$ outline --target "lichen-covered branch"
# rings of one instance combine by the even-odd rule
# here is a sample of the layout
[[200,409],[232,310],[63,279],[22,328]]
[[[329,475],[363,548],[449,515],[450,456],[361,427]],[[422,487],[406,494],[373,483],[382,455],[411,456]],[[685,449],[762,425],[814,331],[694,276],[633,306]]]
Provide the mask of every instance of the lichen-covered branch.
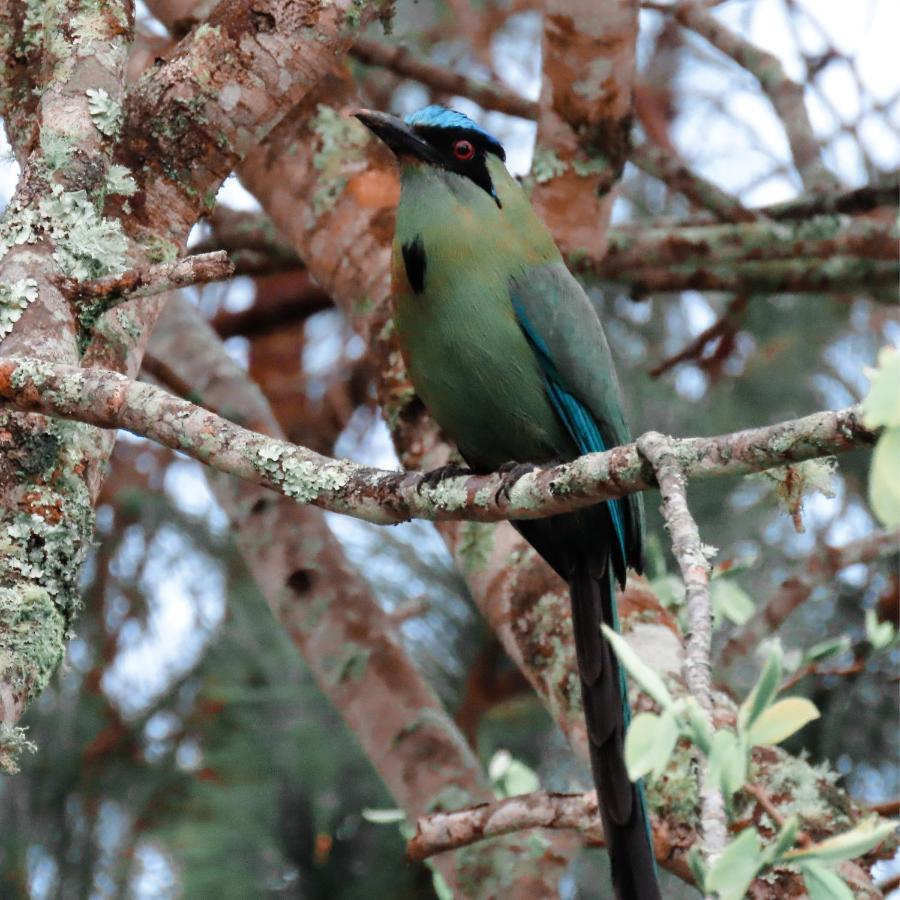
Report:
[[[431,486],[421,473],[390,472],[324,456],[311,450],[253,432],[159,388],[129,379],[115,372],[53,365],[37,359],[0,359],[0,396],[24,411],[39,411],[109,429],[122,428],[188,455],[220,471],[271,488],[298,501],[384,525],[414,518],[437,520],[460,519],[487,522],[554,515],[655,486],[655,479],[637,443],[583,456],[572,462],[528,473],[510,485],[503,475],[457,476]],[[826,412],[761,428],[714,437],[671,440],[667,444],[685,478],[708,478],[763,470],[873,444],[878,434],[862,425],[858,406],[835,412]]]
[[[710,570],[709,554],[715,550],[702,544],[698,528],[688,506],[685,476],[677,454],[670,440],[657,433],[649,433],[638,439],[638,450],[652,465],[659,485],[663,515],[684,585],[689,626],[684,655],[684,675],[690,693],[698,702],[710,726],[714,726],[711,676],[712,605],[709,590]],[[708,777],[708,772],[701,767],[699,774],[700,787],[702,852],[707,863],[711,863],[724,851],[728,841],[728,820],[723,793]]]
[[[492,796],[477,759],[403,648],[390,619],[346,558],[319,510],[276,497],[259,486],[209,473],[210,486],[229,516],[237,545],[275,617],[283,624],[325,694],[343,716],[396,801],[412,821],[426,812],[450,808],[464,802],[488,801]],[[228,358],[220,341],[194,309],[178,298],[167,306],[150,346],[209,403],[274,436],[281,434],[272,412],[259,388]],[[543,896],[553,894],[565,860],[543,852],[543,843],[510,837],[464,854],[445,855],[433,862],[458,897],[477,897],[478,873],[488,873],[505,887],[504,896]]]
[[[0,354],[34,357],[75,367],[79,359],[76,323],[59,282],[65,277],[80,280],[124,271],[126,243],[119,224],[98,214],[97,203],[109,185],[111,152],[118,126],[128,41],[134,14],[129,3],[49,2],[30,9],[11,34],[24,43],[21,49],[8,47],[4,34],[0,53],[31,70],[19,73],[31,86],[32,95],[9,81],[2,102],[14,125],[10,135],[24,164],[20,181],[0,225]],[[10,409],[0,413],[0,724],[10,734],[30,698],[41,692],[62,657],[65,637],[80,606],[77,574],[92,539],[93,517],[86,468],[91,428],[38,415],[21,415]]]
[[[209,20],[183,41],[171,60],[148,71],[122,102],[122,76],[133,21],[129,3],[48,3],[32,8],[24,26],[40,48],[46,81],[37,107],[36,130],[13,130],[17,154],[30,141],[30,153],[16,194],[0,226],[0,353],[136,374],[144,345],[163,301],[158,296],[103,312],[103,301],[98,301],[99,320],[82,309],[77,326],[61,286],[66,278],[82,282],[177,258],[197,217],[232,168],[317,81],[335,53],[344,53],[361,24],[378,14],[377,8],[348,0],[327,4],[274,0],[249,6],[224,0]],[[5,550],[0,556],[0,721],[14,725],[30,698],[41,692],[63,655],[64,638],[78,608],[78,571],[92,534],[92,507],[115,436],[111,433],[8,410],[0,430],[0,540]],[[9,57],[5,33],[0,53]],[[115,164],[107,165],[115,146]]]
[[791,574],[767,602],[725,644],[718,661],[722,665],[729,666],[740,656],[748,653],[769,634],[777,630],[788,617],[811,596],[816,587],[829,581],[844,568],[860,563],[870,563],[880,558],[900,552],[900,532],[895,530],[877,532],[839,547],[826,546],[814,552],[806,561],[802,569]]
[[113,300],[117,303],[126,301],[136,297],[146,297],[189,286],[227,279],[234,273],[234,266],[224,251],[215,251],[207,253],[187,256],[168,263],[153,264],[128,270],[120,275],[108,276],[81,283],[74,282],[66,287],[77,300]]
[[652,266],[617,272],[614,277],[605,275],[604,266],[586,257],[569,258],[570,267],[577,273],[591,275],[628,285],[633,296],[640,297],[654,293],[692,290],[755,294],[800,293],[830,294],[858,292],[893,304],[900,266],[897,261],[862,259],[851,256],[835,256],[830,258],[817,257],[776,260],[738,260],[721,263],[712,258],[668,265]]
[[598,270],[601,277],[629,279],[629,272],[643,268],[699,264],[708,260],[718,265],[727,263],[818,258],[822,262],[837,256],[893,261],[896,257],[899,234],[896,225],[862,217],[832,215],[810,217],[796,222],[763,221],[748,223],[674,227],[611,230],[607,253]]
[[585,793],[559,793],[539,791],[445,812],[433,813],[419,818],[416,823],[416,834],[407,842],[407,857],[412,860],[423,860],[445,851],[464,847],[489,838],[533,828],[572,829],[581,832],[582,838],[593,845],[603,845],[602,825],[599,818],[596,790]]

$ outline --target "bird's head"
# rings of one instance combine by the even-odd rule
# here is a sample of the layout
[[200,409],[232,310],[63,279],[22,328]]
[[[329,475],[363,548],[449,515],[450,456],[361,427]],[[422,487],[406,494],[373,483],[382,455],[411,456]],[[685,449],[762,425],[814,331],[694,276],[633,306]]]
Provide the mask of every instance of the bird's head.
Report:
[[353,114],[394,152],[400,162],[429,166],[452,173],[468,179],[491,196],[499,207],[501,205],[491,172],[491,155],[501,163],[505,160],[505,152],[498,140],[462,113],[439,105],[430,105],[407,116],[403,119],[384,113],[370,110],[360,110]]

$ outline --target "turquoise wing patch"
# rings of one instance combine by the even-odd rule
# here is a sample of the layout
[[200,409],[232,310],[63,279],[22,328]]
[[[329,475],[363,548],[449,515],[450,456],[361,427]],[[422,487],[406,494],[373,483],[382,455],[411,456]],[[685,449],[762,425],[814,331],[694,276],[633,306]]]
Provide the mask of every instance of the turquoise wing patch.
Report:
[[[546,342],[530,322],[523,306],[513,294],[512,303],[519,324],[538,358],[546,390],[553,406],[581,453],[601,452],[607,449],[593,415],[580,401],[567,390],[550,355]],[[627,559],[622,501],[617,499],[605,502],[610,513],[623,558]]]

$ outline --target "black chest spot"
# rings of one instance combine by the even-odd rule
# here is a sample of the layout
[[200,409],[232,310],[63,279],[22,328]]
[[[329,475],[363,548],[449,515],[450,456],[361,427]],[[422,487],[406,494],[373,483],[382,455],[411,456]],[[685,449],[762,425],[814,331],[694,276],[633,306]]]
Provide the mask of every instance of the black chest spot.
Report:
[[402,253],[408,281],[414,293],[418,294],[422,293],[424,289],[427,260],[425,249],[420,235],[416,235],[413,241],[402,244]]

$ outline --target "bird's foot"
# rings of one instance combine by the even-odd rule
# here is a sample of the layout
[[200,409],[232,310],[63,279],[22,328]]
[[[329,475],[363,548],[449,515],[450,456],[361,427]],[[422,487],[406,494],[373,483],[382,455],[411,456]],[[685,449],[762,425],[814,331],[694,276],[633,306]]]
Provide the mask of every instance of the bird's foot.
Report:
[[512,488],[524,475],[528,474],[539,467],[532,463],[523,463],[511,461],[501,465],[497,471],[501,476],[502,482],[495,494],[495,502],[500,503],[501,499],[510,500],[510,492]]
[[451,463],[436,468],[427,472],[422,475],[417,486],[417,492],[420,494],[424,486],[432,489],[438,486],[444,479],[454,477],[470,476],[474,474],[471,469],[461,465]]

